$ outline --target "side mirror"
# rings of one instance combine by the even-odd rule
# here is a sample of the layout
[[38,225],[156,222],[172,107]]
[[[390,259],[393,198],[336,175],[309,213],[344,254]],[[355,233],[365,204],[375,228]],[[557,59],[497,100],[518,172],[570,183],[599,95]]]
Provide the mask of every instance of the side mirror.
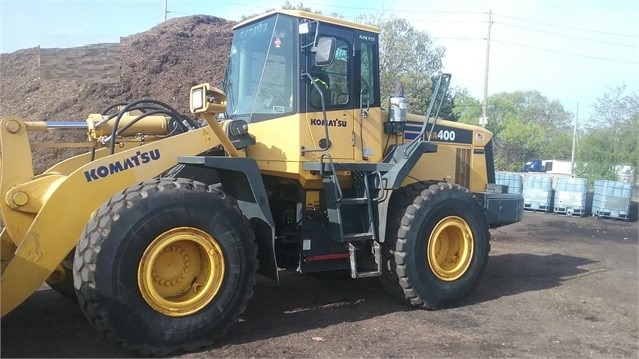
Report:
[[312,48],[312,50],[315,54],[315,66],[321,67],[330,65],[334,60],[336,44],[336,39],[333,37],[320,37],[317,41],[317,45]]

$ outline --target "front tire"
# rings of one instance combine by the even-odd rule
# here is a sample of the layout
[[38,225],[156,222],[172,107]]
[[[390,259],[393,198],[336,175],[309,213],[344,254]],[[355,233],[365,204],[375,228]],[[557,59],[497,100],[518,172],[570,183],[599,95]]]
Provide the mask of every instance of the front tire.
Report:
[[488,224],[483,208],[475,196],[461,186],[450,184],[434,184],[416,183],[395,192],[391,200],[389,214],[398,211],[404,215],[400,218],[389,218],[386,247],[388,266],[384,275],[388,283],[389,277],[393,279],[396,288],[414,306],[432,310],[456,305],[468,296],[478,283],[485,269],[490,248],[489,241],[490,237]]
[[181,179],[156,179],[133,186],[113,197],[92,216],[76,249],[74,264],[74,283],[82,310],[95,328],[113,342],[135,353],[146,356],[165,356],[176,353],[197,350],[212,345],[215,338],[223,336],[243,311],[253,292],[257,263],[254,237],[247,220],[241,213],[235,202],[223,192],[205,187],[202,183]]

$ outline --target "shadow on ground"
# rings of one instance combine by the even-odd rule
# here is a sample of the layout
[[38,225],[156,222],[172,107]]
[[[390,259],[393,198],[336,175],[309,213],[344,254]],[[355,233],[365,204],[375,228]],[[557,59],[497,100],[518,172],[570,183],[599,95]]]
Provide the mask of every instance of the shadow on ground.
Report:
[[498,298],[526,292],[537,291],[557,287],[570,278],[586,274],[589,270],[580,267],[597,262],[591,259],[557,254],[544,255],[523,253],[506,254],[490,256],[486,271],[483,278],[474,295],[469,299],[468,303],[478,303],[490,301]]

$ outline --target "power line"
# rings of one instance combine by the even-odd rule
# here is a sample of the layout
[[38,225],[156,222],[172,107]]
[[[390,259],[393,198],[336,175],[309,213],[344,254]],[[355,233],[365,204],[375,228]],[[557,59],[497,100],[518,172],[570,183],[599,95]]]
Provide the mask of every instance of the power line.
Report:
[[[477,20],[410,20],[411,25],[412,24],[419,23],[429,24],[427,23],[440,23],[461,24],[485,24],[486,22],[487,21]],[[354,21],[357,21],[358,17],[354,17],[344,16],[343,19]]]
[[561,28],[587,32],[618,36],[634,38],[639,38],[638,35],[625,34],[621,33],[609,32],[597,30],[587,29],[562,25],[561,25],[533,20],[505,15],[499,14],[493,14],[495,15],[506,18],[522,21],[539,24],[556,27]]
[[414,23],[462,23],[466,24],[477,23],[484,23],[485,25],[486,21],[484,20],[412,20],[409,22]]
[[586,55],[568,52],[537,47],[519,44],[501,40],[494,39],[490,40],[493,41],[510,45],[515,46],[537,50],[549,52],[587,58],[602,60],[622,63],[635,64],[639,64],[639,62],[619,59],[606,58],[604,57]]
[[[391,13],[417,13],[440,14],[462,14],[475,15],[480,14],[485,15],[488,13],[486,12],[454,11],[441,11],[419,10],[414,9],[408,10],[391,10],[382,8],[362,7],[355,6],[333,5],[329,5],[321,3],[315,3],[303,2],[302,5],[307,6],[316,6],[324,8],[353,9],[351,10],[381,11],[385,11]],[[243,3],[232,1],[220,1],[220,3],[223,3],[240,6],[249,6]]]
[[[371,11],[387,11],[390,13],[398,13],[403,12],[410,13],[439,14],[487,14],[487,12],[461,12],[439,11],[433,11],[417,10],[413,11],[407,10],[388,10],[373,8],[356,7],[348,6],[330,5],[328,6],[321,4],[303,3],[303,5],[312,5],[323,6],[324,9],[329,8],[352,9]],[[485,23],[485,20],[411,20],[411,23],[441,23],[462,24]],[[262,6],[256,6],[243,4],[231,1],[222,1],[221,3],[240,6],[243,7],[250,7],[264,10],[266,8]],[[364,15],[363,13],[356,16],[342,16],[342,19],[353,21],[357,21],[359,15]]]
[[[488,12],[474,11],[441,11],[419,10],[415,9],[407,10],[393,10],[381,8],[377,8],[356,6],[334,5],[328,5],[321,3],[302,3],[305,5],[326,8],[349,9],[354,10],[377,11],[384,11],[390,13],[412,13],[435,14],[476,15],[486,15]],[[601,34],[619,36],[633,38],[639,38],[639,35],[635,35],[611,32],[574,27],[516,17],[512,16],[493,13],[493,15],[515,20],[555,27]],[[590,39],[557,34],[523,27],[520,28],[532,31],[537,31],[543,33],[570,38],[607,44],[637,48],[639,46],[601,41]],[[476,21],[474,20],[413,20],[413,22],[426,23],[483,23],[485,20]],[[261,8],[258,6],[253,6],[243,3],[232,1],[221,1],[223,3],[246,7]],[[501,23],[508,26],[519,27],[516,25]],[[352,19],[354,17],[346,17]]]
[[612,45],[628,47],[635,48],[639,48],[639,46],[627,44],[604,41],[592,39],[581,37],[562,34],[525,27],[502,22],[501,21],[497,22],[497,20],[495,23],[510,27],[517,28],[529,31],[552,35],[560,37],[568,38],[598,43]]
[[[391,13],[413,13],[436,14],[476,15],[486,15],[488,12],[472,11],[441,11],[419,10],[414,9],[408,10],[393,10],[381,8],[377,8],[356,6],[332,5],[328,5],[321,3],[302,3],[308,6],[316,6],[324,8],[330,8],[373,11],[383,11]],[[638,35],[625,34],[580,28],[533,20],[517,17],[493,13],[494,15],[510,19],[561,28],[594,33],[634,38],[639,38]],[[638,46],[600,41],[596,40],[569,36],[522,27],[520,28],[532,31],[570,38],[607,44],[637,48]],[[481,23],[486,21],[460,20],[413,20],[413,22],[426,23]],[[264,9],[264,6],[259,6],[251,5],[234,1],[219,1],[222,3],[245,7],[259,8]],[[501,24],[514,27],[519,27],[516,25],[501,23]],[[350,19],[354,19],[354,17],[344,17]]]
[[[351,9],[373,11],[387,11],[391,13],[408,12],[412,13],[443,14],[482,14],[486,16],[487,12],[442,11],[414,10],[389,10],[361,7],[336,5],[326,6],[325,4],[313,3],[305,3],[305,5],[312,5],[331,8]],[[492,21],[495,23],[510,27],[556,36],[610,45],[634,48],[639,48],[639,46],[627,44],[598,40],[575,36],[560,34],[548,31],[535,29],[500,21]],[[526,45],[500,40],[493,40],[493,41],[515,46],[555,53],[594,59],[617,62],[635,64],[639,64],[639,62],[573,53],[543,48]],[[538,21],[492,13],[495,15],[506,18],[549,26],[603,34],[635,38],[639,38],[639,36],[617,33],[592,30],[573,27]],[[413,20],[413,22],[424,23],[486,23],[486,20]],[[486,38],[472,37],[433,37],[433,39],[452,40],[486,40]],[[232,1],[220,1],[223,3],[245,7],[258,8],[263,8],[263,7]],[[190,15],[174,11],[169,11],[176,14]],[[345,17],[345,19],[356,19],[356,17]]]
[[480,40],[484,41],[487,39],[484,37],[445,37],[447,36],[439,37],[434,37],[433,35],[432,39],[443,40]]
[[[441,11],[419,10],[414,9],[408,10],[392,10],[380,8],[374,8],[358,6],[334,5],[328,5],[320,3],[304,3],[304,5],[326,8],[332,8],[371,11],[383,11],[391,13],[412,13],[435,14],[477,15],[486,15],[488,12],[468,11]],[[529,28],[524,26],[516,25],[499,21],[498,23],[503,25],[530,31],[551,35],[603,44],[635,48],[639,48],[639,46],[636,45],[592,39],[588,38],[555,33],[553,32]],[[555,27],[608,35],[612,35],[633,38],[639,38],[639,36],[626,34],[587,29],[556,24],[494,13],[494,15],[509,19]],[[462,24],[485,23],[485,20],[414,20],[411,22],[422,23],[457,23]],[[260,8],[258,6],[253,6],[243,3],[232,1],[223,1],[223,3],[246,7]],[[352,20],[357,19],[354,17],[344,17]]]

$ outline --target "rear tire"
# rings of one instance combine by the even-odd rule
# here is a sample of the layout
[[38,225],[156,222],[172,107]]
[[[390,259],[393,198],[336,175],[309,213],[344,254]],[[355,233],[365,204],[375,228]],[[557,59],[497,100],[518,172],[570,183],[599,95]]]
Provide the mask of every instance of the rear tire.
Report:
[[82,310],[95,328],[114,343],[142,356],[164,356],[211,346],[216,338],[223,336],[243,311],[252,294],[257,266],[255,239],[247,220],[241,213],[234,200],[221,191],[205,187],[202,183],[181,179],[156,179],[133,186],[114,196],[92,216],[76,249],[74,265],[74,283]]
[[385,259],[386,266],[382,279],[384,284],[392,293],[399,294],[405,298],[414,306],[431,310],[453,306],[468,296],[478,283],[485,269],[489,251],[489,227],[483,208],[475,196],[461,186],[443,183],[439,184],[417,183],[395,191],[391,199],[389,213],[403,213],[400,219],[389,215]]

